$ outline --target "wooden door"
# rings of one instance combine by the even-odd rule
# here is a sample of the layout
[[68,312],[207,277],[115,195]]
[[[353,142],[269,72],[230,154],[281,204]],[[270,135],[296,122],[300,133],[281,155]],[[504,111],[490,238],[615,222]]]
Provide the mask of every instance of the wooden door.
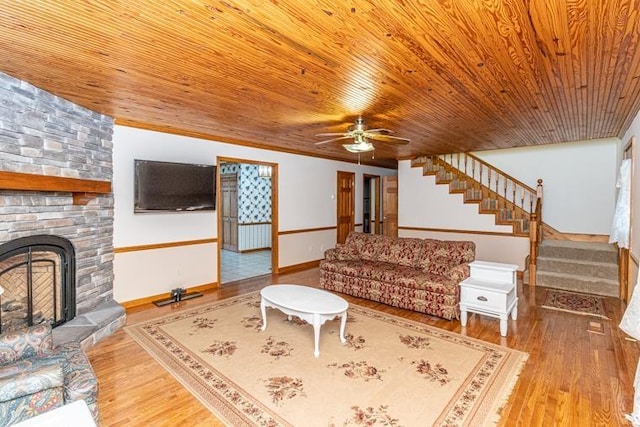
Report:
[[383,213],[382,234],[386,236],[397,237],[398,233],[398,181],[397,176],[386,176],[382,178],[382,207]]
[[355,193],[354,189],[355,183],[355,173],[338,171],[337,176],[337,243],[344,243],[349,233],[354,230],[355,218]]
[[221,192],[222,214],[222,248],[233,251],[238,251],[238,217],[237,194],[237,174],[226,174],[221,176]]

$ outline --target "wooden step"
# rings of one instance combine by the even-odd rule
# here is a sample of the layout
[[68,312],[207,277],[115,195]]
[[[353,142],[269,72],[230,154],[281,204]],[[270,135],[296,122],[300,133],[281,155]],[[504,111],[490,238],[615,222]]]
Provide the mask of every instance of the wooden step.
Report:
[[411,160],[411,167],[422,167],[427,164],[427,157],[423,156],[421,156]]
[[585,242],[546,240],[539,246],[539,252],[536,282],[537,286],[548,287],[600,295],[613,296],[619,296],[619,286],[617,278],[617,254],[613,245],[595,242]]
[[473,189],[474,188],[470,189],[465,190],[465,203],[480,203],[482,200],[482,194],[481,190]]
[[455,192],[462,193],[466,192],[468,184],[466,180],[456,179],[454,179],[450,184],[450,191]]
[[484,198],[481,203],[481,208],[490,211],[494,212],[498,210],[498,201],[499,200],[495,199]]

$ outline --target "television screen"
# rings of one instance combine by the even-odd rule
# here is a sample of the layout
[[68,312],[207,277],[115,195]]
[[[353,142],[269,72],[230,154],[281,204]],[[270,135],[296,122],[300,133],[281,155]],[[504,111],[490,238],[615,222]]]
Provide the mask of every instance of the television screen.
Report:
[[141,160],[135,159],[134,212],[171,211],[181,211],[214,210],[216,197],[216,166],[210,165],[190,164]]

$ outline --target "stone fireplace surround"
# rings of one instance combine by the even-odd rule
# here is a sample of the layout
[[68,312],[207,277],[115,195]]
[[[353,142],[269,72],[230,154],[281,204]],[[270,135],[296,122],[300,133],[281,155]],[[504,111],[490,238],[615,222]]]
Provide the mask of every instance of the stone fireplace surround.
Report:
[[[69,341],[78,341],[86,349],[124,325],[126,317],[124,308],[113,300],[113,196],[111,192],[113,119],[72,103],[0,72],[0,158],[0,244],[17,238],[45,234],[64,237],[72,243],[76,253],[75,289],[76,293],[76,317],[53,330],[55,345]],[[93,184],[108,183],[108,191],[101,189],[105,186]]]

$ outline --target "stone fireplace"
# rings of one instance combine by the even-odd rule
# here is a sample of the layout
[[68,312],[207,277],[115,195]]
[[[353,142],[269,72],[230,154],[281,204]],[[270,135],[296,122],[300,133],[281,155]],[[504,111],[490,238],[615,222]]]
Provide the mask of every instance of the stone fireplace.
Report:
[[[113,300],[113,196],[111,192],[113,119],[72,103],[0,72],[0,97],[3,101],[0,118],[0,246],[14,251],[25,242],[34,247],[20,250],[9,257],[0,255],[0,271],[8,270],[0,278],[0,285],[5,289],[0,298],[0,327],[10,327],[2,321],[10,317],[15,324],[21,316],[27,323],[48,322],[54,325],[53,335],[55,344],[73,340],[81,342],[85,349],[125,324],[124,308]],[[44,302],[33,298],[34,294],[42,294]],[[47,283],[42,289],[38,288],[40,281]],[[72,261],[67,257],[69,252],[75,254]],[[31,244],[41,238],[41,243]]]

